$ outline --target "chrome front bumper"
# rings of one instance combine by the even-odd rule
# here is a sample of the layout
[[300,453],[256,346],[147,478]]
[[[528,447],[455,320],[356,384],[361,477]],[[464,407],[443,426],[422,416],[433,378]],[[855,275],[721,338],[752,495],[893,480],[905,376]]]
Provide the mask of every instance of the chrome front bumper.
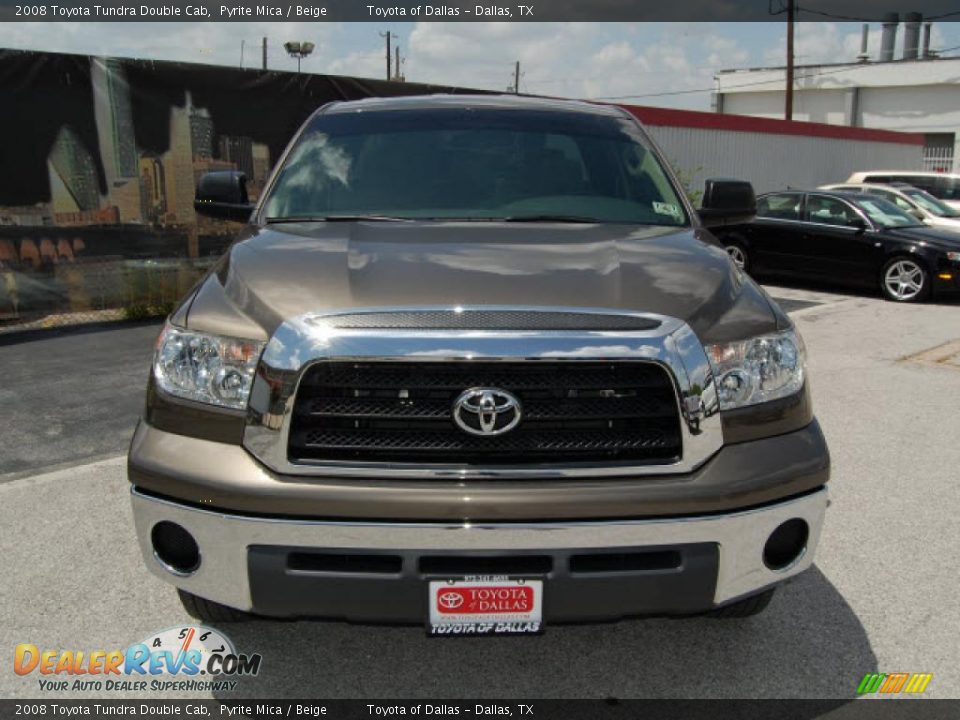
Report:
[[[682,518],[583,522],[503,523],[460,524],[290,520],[243,516],[185,506],[144,494],[133,488],[132,499],[137,535],[148,568],[157,576],[193,594],[242,610],[256,610],[251,585],[249,555],[251,546],[323,550],[364,550],[508,553],[624,548],[665,547],[704,543],[718,546],[714,606],[752,593],[802,572],[812,564],[828,502],[826,488],[796,498],[745,511]],[[171,521],[187,529],[197,541],[202,558],[198,569],[187,577],[170,572],[155,556],[151,541],[151,529],[160,521]],[[790,566],[773,572],[762,561],[765,541],[780,524],[794,518],[804,519],[810,528],[806,551]]]

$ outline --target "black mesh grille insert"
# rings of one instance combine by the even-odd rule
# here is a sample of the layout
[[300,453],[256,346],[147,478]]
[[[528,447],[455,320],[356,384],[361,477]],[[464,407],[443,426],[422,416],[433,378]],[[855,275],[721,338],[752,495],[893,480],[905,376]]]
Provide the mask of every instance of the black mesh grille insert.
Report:
[[645,551],[643,552],[630,552],[608,553],[574,555],[570,557],[569,564],[570,572],[586,574],[593,573],[626,573],[675,569],[680,568],[682,560],[681,555],[678,551]]
[[[366,362],[331,361],[314,364],[305,373],[298,391],[290,433],[289,456],[291,461],[333,460],[490,465],[631,461],[661,463],[677,460],[682,450],[675,390],[666,371],[656,364],[641,362]],[[465,389],[489,386],[511,392],[522,404],[523,418],[514,430],[499,436],[477,436],[462,431],[453,420],[453,403]]]
[[657,328],[661,324],[658,320],[642,316],[620,315],[599,312],[593,313],[531,310],[475,310],[467,309],[462,311],[446,310],[419,310],[355,313],[322,317],[323,324],[340,329],[494,329],[499,330],[574,331],[644,331]]
[[358,573],[393,574],[401,573],[402,568],[402,557],[397,555],[334,553],[305,552],[291,552],[287,560],[287,566],[290,570],[302,572]]

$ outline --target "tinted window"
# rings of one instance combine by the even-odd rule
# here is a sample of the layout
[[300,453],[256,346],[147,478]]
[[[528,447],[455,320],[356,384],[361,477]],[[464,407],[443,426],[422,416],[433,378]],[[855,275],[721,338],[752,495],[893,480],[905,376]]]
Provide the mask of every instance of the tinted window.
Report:
[[800,220],[801,195],[794,193],[783,193],[779,194],[767,195],[757,199],[757,215],[761,217],[790,220]]
[[811,222],[843,226],[848,226],[859,217],[857,213],[845,203],[837,199],[825,196],[811,195],[807,197],[806,210],[806,219]]
[[894,182],[905,182],[922,189],[929,191],[935,187],[937,178],[925,176],[898,176],[893,179]]
[[373,214],[412,219],[451,218],[470,220],[548,216],[573,216],[601,221],[660,225],[685,225],[689,222],[680,199],[636,124],[628,118],[595,114],[483,108],[436,109],[319,114],[301,136],[281,170],[264,206],[267,218],[314,217]]
[[947,200],[960,200],[960,179],[952,176],[942,175],[900,175],[891,177],[870,176],[869,182],[904,182],[928,192],[935,197]]
[[936,197],[947,200],[960,200],[960,179],[954,177],[944,176],[935,178],[934,189],[922,188],[927,190]]

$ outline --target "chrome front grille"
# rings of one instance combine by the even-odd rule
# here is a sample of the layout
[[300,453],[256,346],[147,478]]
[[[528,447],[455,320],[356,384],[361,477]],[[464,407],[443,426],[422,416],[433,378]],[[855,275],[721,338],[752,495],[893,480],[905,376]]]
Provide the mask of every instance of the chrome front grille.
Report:
[[[650,362],[352,362],[322,361],[308,368],[301,379],[291,419],[288,455],[290,462],[345,460],[423,464],[458,463],[487,466],[540,464],[550,462],[604,462],[667,463],[678,460],[683,449],[676,391],[665,368]],[[453,403],[463,390],[476,387],[497,387],[516,395],[523,408],[523,419],[517,427],[504,435],[485,437],[465,433],[453,420]]]
[[[380,480],[594,479],[693,472],[720,449],[723,442],[714,381],[703,346],[686,322],[662,315],[598,308],[470,306],[458,307],[363,307],[345,312],[311,313],[288,319],[275,329],[262,355],[251,394],[243,445],[270,470],[278,474]],[[475,435],[451,421],[455,397],[476,387],[502,390],[522,404],[522,420],[498,436]]]

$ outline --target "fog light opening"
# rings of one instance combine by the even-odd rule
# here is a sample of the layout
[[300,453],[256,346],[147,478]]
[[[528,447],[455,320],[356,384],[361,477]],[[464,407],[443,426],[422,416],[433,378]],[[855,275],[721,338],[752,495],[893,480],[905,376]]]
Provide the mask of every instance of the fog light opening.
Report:
[[783,523],[772,532],[765,545],[763,555],[764,564],[771,570],[782,571],[794,565],[805,553],[809,536],[809,527],[805,520],[794,518]]
[[167,521],[161,521],[154,526],[151,532],[151,540],[155,557],[166,570],[178,576],[189,576],[197,570],[201,561],[199,548],[197,542],[187,530],[178,524]]

